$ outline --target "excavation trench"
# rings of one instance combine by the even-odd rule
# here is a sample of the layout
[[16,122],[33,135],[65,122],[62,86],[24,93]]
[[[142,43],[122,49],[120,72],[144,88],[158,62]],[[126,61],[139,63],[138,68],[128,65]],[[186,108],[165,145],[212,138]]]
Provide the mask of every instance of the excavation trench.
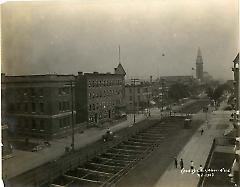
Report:
[[[120,141],[118,144],[110,148],[103,153],[97,155],[83,164],[74,169],[68,171],[54,180],[49,186],[55,187],[57,186],[64,187],[87,186],[111,186],[121,179],[130,169],[134,167],[137,163],[146,158],[156,149],[160,146],[163,141],[167,138],[169,133],[177,128],[181,128],[185,117],[171,117],[171,119],[167,118],[164,123],[156,119],[152,125],[145,129],[140,130],[125,140]],[[173,124],[170,122],[178,120],[178,123]]]

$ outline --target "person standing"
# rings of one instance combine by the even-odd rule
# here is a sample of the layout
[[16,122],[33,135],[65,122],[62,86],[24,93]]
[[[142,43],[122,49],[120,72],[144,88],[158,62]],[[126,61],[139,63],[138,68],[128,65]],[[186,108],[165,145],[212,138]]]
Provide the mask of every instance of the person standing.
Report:
[[176,156],[174,159],[175,168],[177,168],[178,162]]
[[192,170],[194,170],[194,163],[195,162],[191,161],[190,168]]
[[181,170],[184,168],[183,159],[181,158],[180,162],[180,166]]
[[202,165],[200,165],[198,173],[201,178],[203,175],[203,169]]

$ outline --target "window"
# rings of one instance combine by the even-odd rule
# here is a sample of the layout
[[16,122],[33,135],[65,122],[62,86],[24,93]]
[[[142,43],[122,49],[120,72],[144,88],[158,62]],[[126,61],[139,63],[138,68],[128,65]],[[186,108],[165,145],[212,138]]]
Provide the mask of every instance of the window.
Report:
[[70,104],[71,103],[67,102],[66,103],[67,110],[70,110]]
[[137,92],[140,93],[140,88],[139,89],[138,87]]
[[34,88],[30,88],[31,97],[32,96],[36,96],[36,92]]
[[36,126],[35,119],[32,119],[32,129],[36,129]]
[[44,112],[44,103],[40,103],[40,112]]
[[64,112],[66,109],[66,103],[64,102],[62,102],[63,110]]
[[93,110],[95,110],[95,104],[92,105]]
[[44,92],[43,94],[43,88],[39,89],[39,95],[42,96],[43,96]]
[[70,119],[71,118],[67,117],[65,119],[65,127],[68,127],[70,124]]
[[36,107],[35,103],[32,103],[32,112],[36,112]]
[[69,87],[65,87],[64,90],[65,94],[69,94],[70,92],[70,88]]
[[59,126],[61,129],[63,125],[62,124],[62,119],[59,119]]
[[132,89],[130,87],[129,89],[129,93],[132,93]]
[[21,111],[21,103],[17,103],[17,111]]
[[44,124],[44,120],[40,120],[40,130],[44,130],[45,129]]
[[25,119],[24,121],[24,125],[25,129],[28,129],[28,119]]
[[63,118],[63,124],[62,124],[64,128],[66,125],[66,118]]
[[62,104],[63,103],[59,102],[59,111],[62,111]]
[[140,101],[140,96],[138,96],[138,101]]
[[129,100],[132,101],[132,96],[131,97],[130,95]]
[[24,106],[24,111],[27,112],[28,112],[28,103],[25,103]]
[[28,89],[24,89],[24,91],[23,95],[26,96],[28,95]]
[[89,106],[89,110],[91,111],[92,107],[91,103]]

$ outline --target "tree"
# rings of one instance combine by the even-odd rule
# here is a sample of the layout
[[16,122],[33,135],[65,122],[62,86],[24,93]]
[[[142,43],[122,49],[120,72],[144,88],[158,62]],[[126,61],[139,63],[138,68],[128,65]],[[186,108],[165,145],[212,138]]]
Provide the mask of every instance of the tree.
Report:
[[175,101],[176,101],[183,98],[191,96],[190,95],[190,93],[188,87],[183,84],[179,83],[176,83],[172,85],[171,86],[168,93],[169,98]]

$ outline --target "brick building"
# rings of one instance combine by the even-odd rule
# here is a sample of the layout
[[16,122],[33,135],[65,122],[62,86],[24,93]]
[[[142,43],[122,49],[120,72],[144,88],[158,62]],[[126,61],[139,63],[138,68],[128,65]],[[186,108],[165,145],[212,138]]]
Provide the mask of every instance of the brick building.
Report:
[[12,148],[8,140],[8,131],[7,133],[8,126],[6,124],[2,124],[1,127],[1,131],[2,135],[1,133],[2,140],[1,138],[2,142],[2,157],[3,159],[9,155],[13,154],[12,153]]
[[90,73],[85,73],[79,72],[76,78],[76,107],[77,115],[76,117],[77,123],[88,122],[91,126],[99,123],[103,123],[107,121],[110,121],[120,116],[120,114],[124,109],[123,101],[124,93],[124,81],[125,71],[120,63],[116,69],[114,74],[108,73],[100,73],[96,72]]
[[[36,137],[49,138],[63,135],[71,131],[72,119],[72,99],[74,103],[74,93],[72,97],[72,89],[74,91],[74,84],[71,88],[71,84],[75,78],[73,75],[59,75],[55,74],[43,75],[11,76],[6,76],[2,73],[2,84],[1,86],[4,91],[2,95],[2,116],[3,122],[8,124],[9,131],[13,134]],[[75,124],[75,119],[76,113],[74,105],[73,106],[73,121]]]
[[[128,112],[133,112],[135,107],[135,111],[142,110],[149,107],[150,103],[150,102],[152,99],[152,84],[151,84],[148,82],[141,82],[140,84],[136,84],[135,86],[131,84],[126,84],[125,87],[125,100],[126,108]],[[135,106],[134,104],[135,102]]]

